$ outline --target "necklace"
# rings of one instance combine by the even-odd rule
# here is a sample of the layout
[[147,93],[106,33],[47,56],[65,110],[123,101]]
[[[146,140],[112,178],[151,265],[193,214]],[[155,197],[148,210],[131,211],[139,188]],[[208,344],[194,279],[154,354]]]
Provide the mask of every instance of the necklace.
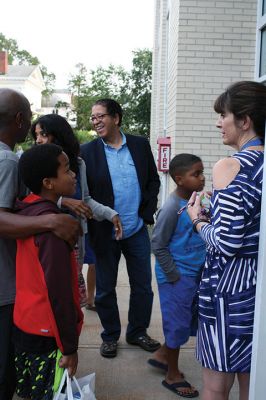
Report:
[[261,139],[256,136],[253,136],[253,137],[249,139],[246,143],[244,143],[240,149],[240,151],[242,151],[247,148],[253,146],[259,146],[263,144]]

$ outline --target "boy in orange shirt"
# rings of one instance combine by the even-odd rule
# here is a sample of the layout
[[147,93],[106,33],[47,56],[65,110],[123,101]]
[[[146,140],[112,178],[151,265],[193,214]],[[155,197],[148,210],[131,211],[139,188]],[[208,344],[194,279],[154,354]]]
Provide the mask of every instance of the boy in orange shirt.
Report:
[[[46,232],[23,239],[17,240],[16,281],[16,295],[14,315],[15,332],[14,336],[15,348],[15,361],[17,373],[17,395],[23,398],[38,400],[52,400],[55,388],[54,383],[57,367],[67,368],[70,376],[74,375],[77,369],[78,357],[77,353],[79,334],[81,329],[83,317],[79,304],[76,261],[67,243],[60,239],[50,232]],[[59,146],[52,144],[33,147],[22,154],[19,163],[19,172],[25,185],[33,192],[22,201],[17,201],[16,207],[18,214],[35,216],[50,213],[57,214],[61,212],[57,206],[57,202],[60,196],[71,196],[75,191],[76,181],[74,172],[70,171],[68,158]]]

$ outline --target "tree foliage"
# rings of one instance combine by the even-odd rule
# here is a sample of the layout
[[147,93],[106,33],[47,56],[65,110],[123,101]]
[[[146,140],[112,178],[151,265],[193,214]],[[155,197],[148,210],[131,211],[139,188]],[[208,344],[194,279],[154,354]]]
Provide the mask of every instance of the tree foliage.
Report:
[[133,126],[133,131],[138,131],[149,137],[150,129],[151,95],[152,75],[152,51],[145,49],[140,51],[133,51],[133,67],[131,73],[131,114],[131,119]]
[[86,67],[82,63],[76,64],[76,73],[71,75],[69,83],[69,87],[74,96],[73,104],[75,109],[76,115],[76,126],[78,130],[89,130],[90,128],[89,118],[87,110],[90,109],[92,102],[88,94],[87,71]]
[[11,66],[12,64],[27,65],[39,65],[40,69],[42,73],[46,88],[42,94],[45,96],[52,94],[54,89],[55,79],[56,78],[54,73],[48,72],[47,68],[43,65],[42,65],[37,57],[33,56],[26,50],[19,50],[16,40],[7,38],[0,32],[0,51],[7,51],[8,55],[8,62]]
[[54,91],[56,76],[54,73],[48,71],[46,67],[42,65],[40,65],[41,72],[45,83],[46,88],[42,93],[43,96],[47,97],[51,95]]
[[93,103],[100,98],[112,98],[119,102],[124,110],[123,123],[124,130],[135,134],[139,134],[149,136],[150,124],[151,88],[152,53],[147,49],[142,50],[133,51],[132,70],[128,72],[121,66],[109,65],[106,69],[100,66],[88,74],[86,68],[82,63],[76,66],[76,73],[72,75],[69,83],[69,87],[74,94],[74,104],[76,112],[78,129],[90,129],[89,117]]

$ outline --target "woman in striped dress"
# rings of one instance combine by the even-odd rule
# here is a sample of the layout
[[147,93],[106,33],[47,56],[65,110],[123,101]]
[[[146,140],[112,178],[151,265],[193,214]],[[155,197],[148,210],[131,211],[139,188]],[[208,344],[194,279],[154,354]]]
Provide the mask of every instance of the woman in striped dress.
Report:
[[233,84],[217,98],[214,107],[215,111],[220,114],[216,125],[221,131],[223,143],[238,150],[233,156],[218,161],[213,168],[213,191],[211,199],[211,219],[210,224],[200,216],[200,198],[195,192],[190,200],[191,206],[188,210],[194,226],[207,244],[207,256],[200,286],[199,309],[199,325],[196,356],[203,366],[203,400],[227,400],[236,375],[238,376],[240,399],[247,400],[248,396],[251,359],[257,267],[262,185],[264,136],[266,113],[266,86],[256,82],[244,81]]

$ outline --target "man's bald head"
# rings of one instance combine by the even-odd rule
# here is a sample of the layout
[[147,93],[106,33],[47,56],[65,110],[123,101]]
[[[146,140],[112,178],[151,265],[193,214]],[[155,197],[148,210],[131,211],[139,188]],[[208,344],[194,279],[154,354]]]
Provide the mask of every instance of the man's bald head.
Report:
[[6,89],[1,88],[0,91],[0,140],[6,144],[13,149],[16,143],[20,143],[24,142],[31,125],[31,119],[32,115],[29,102],[23,94],[11,89],[5,88]]
[[11,89],[7,88],[0,88],[0,129],[9,125],[19,112],[23,115],[30,113],[30,104],[26,97],[23,94]]

